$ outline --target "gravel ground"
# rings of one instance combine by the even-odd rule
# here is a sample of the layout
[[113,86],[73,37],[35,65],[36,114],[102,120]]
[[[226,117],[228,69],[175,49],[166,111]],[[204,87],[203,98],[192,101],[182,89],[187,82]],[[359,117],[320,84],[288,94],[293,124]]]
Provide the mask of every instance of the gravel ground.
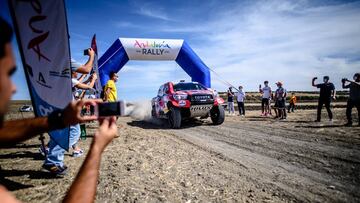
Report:
[[[103,154],[97,197],[97,202],[360,202],[360,127],[343,127],[344,109],[335,109],[335,120],[330,122],[314,123],[315,110],[303,110],[290,114],[286,121],[278,121],[268,118],[260,117],[258,111],[250,111],[246,117],[227,116],[224,125],[212,126],[209,120],[194,120],[186,122],[182,129],[176,130],[167,129],[165,125],[152,123],[125,117],[118,119],[120,137],[115,139]],[[12,148],[0,150],[0,164],[2,168],[3,184],[13,191],[14,195],[25,202],[60,202],[85,157],[73,158],[67,154],[65,162],[70,168],[68,175],[61,179],[54,179],[45,172],[41,171],[42,157],[38,154],[39,141],[35,138]],[[80,141],[80,145],[86,152],[97,124],[93,122],[87,126],[89,138]]]

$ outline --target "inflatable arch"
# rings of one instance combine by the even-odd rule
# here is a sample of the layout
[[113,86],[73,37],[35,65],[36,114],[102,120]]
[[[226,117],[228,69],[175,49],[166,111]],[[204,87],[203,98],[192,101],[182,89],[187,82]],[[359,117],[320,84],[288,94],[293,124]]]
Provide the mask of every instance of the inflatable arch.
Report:
[[200,83],[207,87],[211,87],[210,70],[184,40],[166,39],[153,39],[131,38],[118,38],[101,57],[98,62],[99,64],[99,72],[101,84],[103,87],[109,79],[109,72],[118,72],[130,60],[175,60],[192,79],[192,81]]

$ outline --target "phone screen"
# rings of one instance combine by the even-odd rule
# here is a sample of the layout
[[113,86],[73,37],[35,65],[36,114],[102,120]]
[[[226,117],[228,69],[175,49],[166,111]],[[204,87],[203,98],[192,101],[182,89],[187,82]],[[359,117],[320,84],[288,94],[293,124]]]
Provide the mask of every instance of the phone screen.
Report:
[[98,116],[100,117],[115,116],[119,116],[121,115],[121,111],[120,102],[109,102],[105,103],[99,103],[98,106]]

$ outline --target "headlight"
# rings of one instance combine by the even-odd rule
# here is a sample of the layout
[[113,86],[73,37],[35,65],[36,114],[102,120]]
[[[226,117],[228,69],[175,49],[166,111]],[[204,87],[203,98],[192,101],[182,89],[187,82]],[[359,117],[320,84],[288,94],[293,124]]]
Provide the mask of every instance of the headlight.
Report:
[[181,100],[186,100],[187,99],[187,95],[185,94],[175,94],[174,93],[173,98],[178,101]]

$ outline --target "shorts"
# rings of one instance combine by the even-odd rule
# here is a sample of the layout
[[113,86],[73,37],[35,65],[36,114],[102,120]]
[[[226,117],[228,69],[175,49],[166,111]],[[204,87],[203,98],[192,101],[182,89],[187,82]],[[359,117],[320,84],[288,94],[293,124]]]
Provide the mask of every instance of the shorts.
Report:
[[284,109],[285,107],[285,100],[283,99],[281,100],[277,100],[275,103],[275,107],[279,109]]
[[267,98],[262,98],[262,106],[267,105],[269,105],[269,99]]

